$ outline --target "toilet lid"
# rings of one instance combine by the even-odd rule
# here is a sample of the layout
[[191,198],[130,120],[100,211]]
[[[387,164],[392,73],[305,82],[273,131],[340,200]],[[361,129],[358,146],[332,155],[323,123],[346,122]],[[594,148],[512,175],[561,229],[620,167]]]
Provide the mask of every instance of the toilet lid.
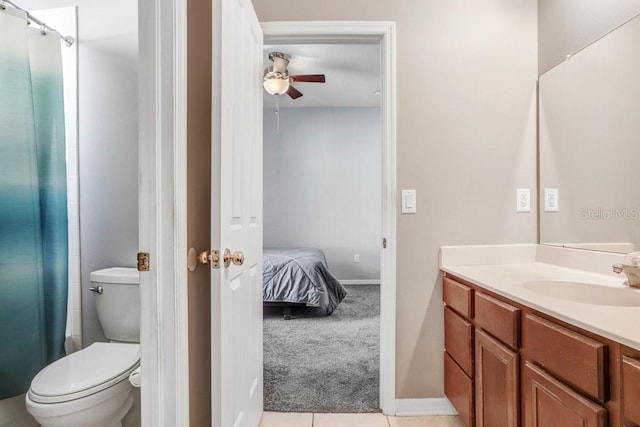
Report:
[[56,403],[81,398],[105,389],[127,378],[130,373],[138,366],[140,358],[140,345],[132,343],[95,343],[84,349],[62,358],[41,370],[32,381],[29,396],[33,401],[41,403]]

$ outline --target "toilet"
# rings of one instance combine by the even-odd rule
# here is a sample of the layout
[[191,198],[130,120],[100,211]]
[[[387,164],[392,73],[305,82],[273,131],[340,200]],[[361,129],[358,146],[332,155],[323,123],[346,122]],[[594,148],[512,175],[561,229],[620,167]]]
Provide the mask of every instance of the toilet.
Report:
[[140,320],[139,276],[135,268],[115,267],[92,272],[90,276],[92,285],[91,290],[96,293],[96,306],[99,320],[110,343],[98,342],[88,347],[64,357],[46,367],[35,376],[25,398],[27,411],[44,427],[121,427],[123,419],[131,407],[134,399],[129,376],[140,364],[139,328]]

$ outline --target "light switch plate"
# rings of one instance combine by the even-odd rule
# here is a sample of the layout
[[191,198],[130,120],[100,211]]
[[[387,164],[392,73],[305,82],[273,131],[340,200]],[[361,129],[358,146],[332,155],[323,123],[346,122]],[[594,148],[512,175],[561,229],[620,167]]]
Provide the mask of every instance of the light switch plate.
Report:
[[531,212],[530,195],[530,188],[520,188],[516,190],[516,212]]
[[402,199],[401,214],[413,214],[417,212],[417,208],[416,207],[417,203],[416,196],[416,190],[413,189],[409,190],[401,190]]
[[544,212],[555,212],[559,211],[559,194],[558,189],[554,188],[544,188]]

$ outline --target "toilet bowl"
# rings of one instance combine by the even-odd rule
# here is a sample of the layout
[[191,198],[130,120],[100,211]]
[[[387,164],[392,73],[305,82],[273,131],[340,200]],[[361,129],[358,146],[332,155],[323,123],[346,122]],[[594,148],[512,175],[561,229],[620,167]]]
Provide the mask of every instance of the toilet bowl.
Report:
[[32,381],[25,398],[26,410],[44,427],[121,427],[123,419],[131,407],[134,400],[129,376],[140,365],[139,324],[140,312],[138,286],[139,280],[136,268],[109,268],[91,273],[91,291],[95,292],[98,317],[106,337],[112,342],[98,342],[60,359],[41,370]]
[[130,374],[139,366],[140,354],[139,344],[127,343],[95,343],[86,348],[63,358],[46,367],[34,378],[25,399],[28,412],[44,427],[121,427],[122,420],[129,410],[133,401],[132,386],[128,380]]

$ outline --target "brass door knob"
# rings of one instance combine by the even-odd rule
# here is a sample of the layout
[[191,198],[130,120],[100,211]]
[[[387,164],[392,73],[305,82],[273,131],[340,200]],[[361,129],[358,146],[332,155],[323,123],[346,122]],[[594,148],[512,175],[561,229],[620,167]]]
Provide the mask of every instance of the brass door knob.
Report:
[[244,256],[243,252],[239,251],[234,251],[236,252],[231,253],[231,251],[227,248],[224,253],[223,259],[225,267],[229,267],[232,261],[234,265],[239,266],[243,265],[244,260]]
[[199,254],[195,248],[190,248],[188,252],[188,271],[194,271],[199,263],[204,265],[211,264],[212,269],[219,268],[219,251],[216,250],[212,251],[202,251]]

